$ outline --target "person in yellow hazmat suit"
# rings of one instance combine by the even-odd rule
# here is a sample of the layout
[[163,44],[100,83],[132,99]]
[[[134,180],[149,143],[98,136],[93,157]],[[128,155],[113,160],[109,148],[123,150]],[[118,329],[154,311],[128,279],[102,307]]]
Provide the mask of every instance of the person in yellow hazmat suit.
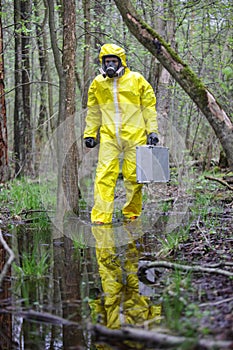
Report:
[[94,191],[94,204],[91,214],[91,221],[94,223],[111,223],[114,207],[114,191],[119,172],[119,155],[123,153],[122,173],[124,180],[124,184],[126,191],[126,202],[121,211],[126,219],[134,219],[141,215],[142,207],[142,184],[138,184],[136,180],[136,146],[145,144],[156,145],[158,142],[158,128],[156,110],[156,98],[152,87],[140,73],[131,71],[127,66],[125,50],[114,44],[106,44],[101,47],[99,55],[99,60],[102,66],[99,74],[93,81],[90,86],[88,93],[88,110],[86,118],[86,124],[84,132],[84,139],[86,147],[91,148],[95,147],[97,143],[97,135],[99,130],[100,138],[100,144]]

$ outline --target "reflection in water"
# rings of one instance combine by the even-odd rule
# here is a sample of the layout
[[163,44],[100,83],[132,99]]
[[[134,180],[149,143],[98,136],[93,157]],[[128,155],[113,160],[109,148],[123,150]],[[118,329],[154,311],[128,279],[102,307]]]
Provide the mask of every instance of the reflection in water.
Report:
[[[150,296],[155,294],[146,294],[144,289],[140,288],[141,284],[138,280],[137,271],[140,263],[139,259],[144,252],[143,243],[145,237],[142,231],[140,218],[133,222],[121,225],[89,226],[90,234],[86,237],[93,245],[88,246],[80,242],[80,231],[76,224],[72,231],[66,227],[70,234],[52,240],[46,244],[44,239],[33,241],[31,231],[23,232],[26,238],[23,242],[30,246],[18,245],[18,254],[21,258],[26,250],[29,254],[35,246],[36,261],[40,262],[43,251],[48,251],[48,271],[38,278],[34,276],[23,276],[11,283],[12,305],[9,309],[14,315],[7,314],[9,320],[8,325],[12,326],[12,330],[8,328],[9,345],[6,349],[28,350],[35,349],[54,350],[89,349],[110,349],[104,345],[94,345],[91,336],[91,332],[87,325],[91,317],[91,321],[106,326],[111,329],[116,329],[126,324],[139,325],[146,321],[159,320],[161,312],[161,306],[155,304]],[[3,331],[0,326],[0,348],[4,344]],[[5,316],[1,315],[0,321],[5,320]],[[19,266],[23,266],[20,259]],[[150,244],[154,250],[154,245]]]
[[[140,224],[139,220],[122,226],[125,235],[128,235],[128,243],[126,246],[118,247],[115,241],[114,228],[112,225],[97,225],[92,227],[92,232],[96,242],[96,255],[98,264],[99,272],[101,279],[102,291],[95,290],[96,297],[90,302],[92,322],[97,322],[112,329],[117,329],[124,325],[139,325],[146,321],[153,319],[158,323],[161,315],[161,305],[154,305],[150,297],[141,295],[139,289],[139,282],[137,274],[141,247],[142,249],[142,237],[137,240],[133,240],[133,233],[135,226]],[[102,347],[100,345],[99,349],[108,349],[108,347]]]

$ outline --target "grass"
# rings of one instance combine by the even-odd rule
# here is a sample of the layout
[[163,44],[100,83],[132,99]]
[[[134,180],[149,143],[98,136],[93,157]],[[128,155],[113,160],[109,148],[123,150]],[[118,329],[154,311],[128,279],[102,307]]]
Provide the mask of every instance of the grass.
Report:
[[169,255],[171,252],[175,252],[178,248],[180,243],[185,241],[188,239],[189,231],[189,226],[185,227],[182,227],[178,229],[180,230],[171,231],[173,232],[167,234],[166,236],[162,238],[158,238],[158,240],[161,244],[161,246],[160,255],[165,256]]
[[24,210],[37,209],[41,207],[39,192],[39,185],[34,183],[27,182],[26,178],[21,180],[14,180],[11,182],[9,182],[6,188],[2,188],[0,195],[1,201],[9,205],[13,215],[17,215]]
[[13,263],[13,268],[17,276],[21,278],[34,278],[39,279],[44,277],[48,271],[49,267],[48,259],[49,255],[48,252],[41,253],[40,257],[38,253],[35,249],[31,254],[27,253],[23,253],[21,258],[22,262],[20,266],[15,263]]
[[[213,183],[205,179],[205,174],[199,177],[195,183],[195,187],[192,190],[192,206],[190,206],[190,212],[191,214],[188,222],[173,231],[160,239],[159,240],[162,247],[161,254],[167,256],[171,252],[175,252],[178,248],[180,243],[185,241],[189,238],[191,222],[201,222],[202,227],[208,230],[208,234],[215,234],[215,228],[218,223],[218,216],[222,211],[222,209],[217,201],[216,194],[217,189],[219,188],[219,184]],[[169,213],[170,207],[170,203],[165,202],[160,204],[160,209],[165,213]]]
[[[180,320],[186,308],[189,303],[188,298],[188,294],[187,292],[191,285],[191,273],[183,273],[177,270],[175,270],[167,281],[167,286],[164,291],[162,298],[163,298],[163,307],[165,315],[165,321],[168,327],[171,329],[179,331],[181,326]],[[183,323],[182,326],[183,328]]]
[[35,223],[37,230],[48,230],[50,226],[50,222],[47,215],[46,211],[43,207],[40,194],[41,186],[37,183],[29,181],[25,178],[19,180],[17,179],[7,183],[7,186],[1,188],[0,193],[0,201],[3,207],[8,208],[10,215],[13,218],[17,216],[19,220],[20,219],[27,221],[28,220]]
[[51,235],[50,221],[45,210],[41,202],[40,192],[41,188],[38,182],[33,182],[24,178],[20,179],[16,179],[1,187],[0,194],[0,200],[2,209],[2,213],[7,212],[7,230],[12,232],[14,239],[20,242],[20,259],[12,265],[17,276],[20,277],[40,278],[45,275],[48,268],[48,253],[46,248],[41,249],[41,242],[49,242]]

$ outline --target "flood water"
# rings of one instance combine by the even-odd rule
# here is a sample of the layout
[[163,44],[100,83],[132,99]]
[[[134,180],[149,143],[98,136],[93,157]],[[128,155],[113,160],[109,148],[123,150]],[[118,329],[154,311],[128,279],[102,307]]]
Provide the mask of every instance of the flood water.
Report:
[[[2,305],[0,343],[0,349],[67,349],[114,349],[110,346],[98,344],[93,336],[92,325],[97,323],[112,329],[118,329],[123,325],[138,325],[147,324],[147,328],[159,326],[163,315],[163,309],[160,297],[163,277],[159,278],[151,269],[143,280],[139,280],[137,273],[140,265],[154,258],[159,248],[159,238],[156,234],[155,229],[148,220],[138,219],[129,223],[116,223],[112,225],[92,226],[76,219],[69,218],[64,225],[64,234],[60,235],[56,230],[38,233],[35,228],[26,230],[25,226],[15,228],[10,238],[16,252],[16,266],[22,266],[24,273],[16,267],[12,267],[11,274],[5,282],[1,294]],[[24,252],[31,252],[30,258],[25,259]],[[120,349],[128,348],[118,344],[115,348]],[[156,282],[152,288],[149,282]]]
[[[150,269],[139,281],[138,270],[141,265],[156,258],[165,236],[181,225],[182,221],[187,219],[189,202],[183,200],[181,191],[172,202],[160,203],[162,196],[169,198],[174,195],[174,190],[164,183],[161,187],[156,186],[151,195],[148,187],[146,195],[149,199],[144,206],[143,216],[132,222],[120,222],[116,212],[113,225],[90,225],[89,212],[87,219],[85,209],[79,218],[73,214],[65,215],[62,222],[57,223],[52,211],[50,216],[51,228],[39,228],[36,222],[38,212],[25,218],[25,223],[15,225],[8,235],[7,239],[15,254],[15,261],[0,291],[1,309],[0,350],[10,349],[27,350],[46,349],[51,350],[128,349],[145,348],[145,344],[115,342],[114,347],[100,342],[100,337],[93,333],[93,325],[98,324],[110,330],[120,329],[124,325],[144,326],[148,329],[161,326],[164,318],[164,309],[161,299],[167,272]],[[46,193],[43,202],[52,197],[53,186],[51,192]],[[121,195],[118,195],[117,202],[120,208]],[[51,213],[47,206],[47,214]],[[87,201],[87,195],[83,198]]]

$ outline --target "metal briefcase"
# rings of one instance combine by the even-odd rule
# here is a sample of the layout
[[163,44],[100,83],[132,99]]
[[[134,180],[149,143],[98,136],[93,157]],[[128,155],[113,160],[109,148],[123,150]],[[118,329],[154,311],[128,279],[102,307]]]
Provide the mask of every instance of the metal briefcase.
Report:
[[136,146],[136,169],[137,181],[138,183],[163,182],[167,182],[170,180],[169,159],[169,152],[168,148],[160,146],[142,145],[144,146]]

